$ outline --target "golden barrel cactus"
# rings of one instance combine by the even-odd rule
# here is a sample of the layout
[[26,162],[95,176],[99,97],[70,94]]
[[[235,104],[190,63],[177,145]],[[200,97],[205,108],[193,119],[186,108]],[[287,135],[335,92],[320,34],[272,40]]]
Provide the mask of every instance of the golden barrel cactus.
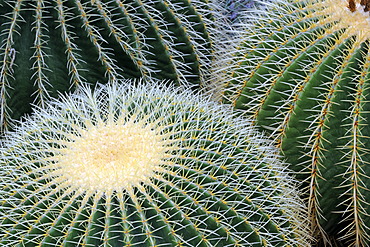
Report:
[[48,103],[46,108],[38,110],[13,132],[7,134],[0,151],[0,245],[5,247],[24,246],[31,247],[68,246],[206,246],[283,246],[310,247],[306,212],[294,186],[296,181],[288,175],[288,171],[277,155],[274,147],[263,136],[226,106],[217,104],[191,92],[144,83],[137,87],[128,86],[127,80],[123,85],[111,84],[100,86],[93,91],[86,88],[61,100]]
[[223,88],[222,96],[224,102],[233,106],[245,116],[249,116],[256,125],[270,134],[293,170],[298,173],[297,177],[305,183],[306,192],[304,197],[308,203],[312,227],[326,236],[344,241],[344,246],[369,246],[370,232],[370,181],[370,151],[370,105],[369,100],[370,68],[370,2],[363,0],[278,0],[270,3],[264,8],[248,14],[249,21],[237,37],[238,43],[227,61],[221,62],[224,72],[219,83]]

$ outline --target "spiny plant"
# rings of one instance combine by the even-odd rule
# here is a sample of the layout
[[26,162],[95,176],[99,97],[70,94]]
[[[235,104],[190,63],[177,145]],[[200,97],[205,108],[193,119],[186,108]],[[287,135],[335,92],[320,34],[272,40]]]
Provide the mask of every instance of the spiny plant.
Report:
[[218,15],[216,9],[221,8],[220,1],[196,0],[40,0],[0,0],[0,128],[6,128],[12,119],[18,119],[26,113],[32,112],[30,102],[42,106],[48,98],[57,96],[57,91],[65,91],[78,87],[82,82],[101,83],[113,81],[119,78],[129,78],[150,77],[173,80],[178,85],[184,81],[198,88],[207,76],[206,67],[212,59],[216,44],[221,39],[217,30],[222,31],[220,27],[226,25]]
[[370,129],[369,125],[370,115],[369,93],[370,39],[370,1],[336,0],[308,0],[304,1],[280,0],[269,4],[267,11],[249,14],[252,21],[246,24],[242,34],[241,41],[234,50],[232,57],[221,80],[224,90],[222,94],[224,102],[232,105],[273,137],[280,148],[291,168],[298,173],[298,178],[305,181],[305,186],[308,187],[305,197],[308,203],[312,226],[323,233],[346,241],[346,246],[369,246],[370,229],[369,204],[370,200],[369,181],[370,170],[369,161]]
[[305,211],[294,186],[295,181],[287,175],[288,171],[277,155],[275,148],[248,123],[238,117],[228,108],[194,94],[189,90],[181,91],[172,87],[164,88],[143,83],[137,87],[129,86],[127,81],[119,85],[113,83],[98,87],[93,91],[84,86],[74,93],[49,102],[45,108],[39,108],[12,132],[6,133],[0,152],[0,246],[226,246],[310,246]]

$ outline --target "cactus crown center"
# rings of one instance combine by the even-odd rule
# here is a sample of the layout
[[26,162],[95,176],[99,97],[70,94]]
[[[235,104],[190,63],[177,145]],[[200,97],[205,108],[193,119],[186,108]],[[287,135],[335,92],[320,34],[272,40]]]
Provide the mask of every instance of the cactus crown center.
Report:
[[[360,6],[363,6],[363,11],[365,12],[369,12],[370,8],[370,0],[360,0]],[[358,7],[357,8],[355,0],[349,0],[348,7],[351,12],[355,12],[356,11]]]
[[339,38],[336,42],[340,43],[348,38],[355,37],[356,42],[355,47],[357,47],[366,40],[370,39],[370,18],[369,14],[370,8],[370,0],[335,0],[313,1],[307,7],[308,13],[307,18],[316,18],[319,20],[316,25],[323,25],[330,24],[330,28],[326,28],[326,34],[331,34],[339,31],[341,34]]
[[110,123],[93,126],[85,130],[80,130],[80,135],[73,137],[73,141],[66,141],[55,160],[55,166],[58,168],[54,170],[53,177],[66,186],[93,192],[110,193],[124,189],[129,191],[134,187],[149,181],[152,176],[157,172],[161,170],[161,165],[168,149],[163,136],[149,126],[139,122],[129,121],[124,124]]

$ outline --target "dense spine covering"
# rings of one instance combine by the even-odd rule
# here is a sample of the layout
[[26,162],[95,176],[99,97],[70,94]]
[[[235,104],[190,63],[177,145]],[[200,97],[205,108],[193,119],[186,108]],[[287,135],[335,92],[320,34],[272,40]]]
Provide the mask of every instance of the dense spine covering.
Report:
[[226,25],[215,10],[222,7],[215,1],[201,0],[80,0],[0,0],[0,84],[1,88],[0,117],[0,128],[7,127],[12,119],[17,119],[31,111],[30,102],[42,106],[50,96],[57,96],[57,91],[66,91],[88,81],[92,83],[98,82],[103,83],[117,80],[119,78],[129,78],[150,77],[173,80],[177,84],[186,83],[198,88],[207,76],[206,68],[212,59],[221,26]]
[[249,13],[251,21],[243,31],[242,41],[234,51],[234,56],[227,69],[232,72],[224,75],[221,84],[226,88],[223,92],[223,101],[234,106],[272,136],[292,168],[299,173],[298,177],[306,182],[308,189],[306,194],[313,225],[329,235],[345,240],[345,246],[369,246],[370,229],[369,204],[370,199],[369,182],[370,169],[369,162],[370,157],[369,150],[370,140],[369,113],[370,107],[369,100],[370,30],[369,1],[327,0],[312,0],[300,1],[281,0],[269,4],[268,9],[256,14]]
[[119,85],[114,83],[99,87],[94,91],[82,86],[76,93],[46,104],[45,108],[38,108],[33,115],[13,132],[7,134],[0,150],[0,246],[226,246],[310,246],[306,212],[294,186],[295,181],[289,176],[285,165],[280,161],[272,144],[241,118],[236,117],[228,107],[214,103],[188,90],[182,91],[153,84],[135,87],[127,85],[127,81]]

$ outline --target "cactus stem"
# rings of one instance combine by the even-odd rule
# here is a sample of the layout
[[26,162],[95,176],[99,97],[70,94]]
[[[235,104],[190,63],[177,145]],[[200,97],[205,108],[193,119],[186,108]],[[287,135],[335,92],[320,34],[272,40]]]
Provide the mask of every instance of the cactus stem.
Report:
[[296,182],[291,178],[270,142],[230,109],[198,95],[192,95],[190,89],[185,91],[174,87],[162,88],[161,84],[140,84],[135,88],[129,80],[97,87],[93,90],[88,84],[81,85],[77,94],[62,96],[64,101],[47,102],[46,108],[37,107],[33,115],[13,132],[8,132],[0,149],[0,214],[0,246],[56,246],[229,246],[311,246],[307,223],[306,209],[293,186]]

